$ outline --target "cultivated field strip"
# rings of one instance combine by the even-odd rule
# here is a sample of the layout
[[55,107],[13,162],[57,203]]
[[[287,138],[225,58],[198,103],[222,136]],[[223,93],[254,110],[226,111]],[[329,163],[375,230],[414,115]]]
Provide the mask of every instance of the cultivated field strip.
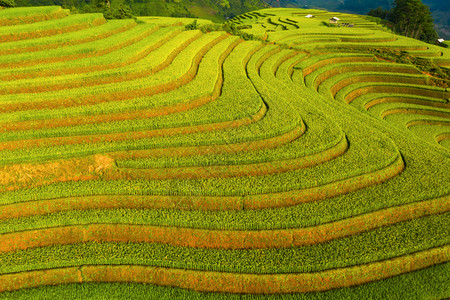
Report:
[[95,14],[85,15],[79,14],[81,15],[70,15],[64,18],[51,20],[43,22],[39,22],[28,24],[13,26],[4,26],[0,27],[0,37],[3,42],[11,42],[25,40],[42,37],[49,36],[86,29],[93,26],[98,26],[106,23],[106,21],[101,14]]
[[0,55],[6,55],[27,52],[43,51],[50,49],[58,48],[78,44],[86,43],[94,40],[101,39],[128,29],[135,26],[137,23],[131,21],[127,22],[119,22],[111,21],[100,26],[97,26],[86,29],[79,32],[74,32],[36,39],[28,40],[24,40],[22,43],[18,42],[12,44],[8,43],[1,44],[0,51]]
[[[58,91],[39,94],[32,94],[27,98],[27,103],[20,103],[20,109],[17,101],[11,101],[13,97],[10,95],[5,96],[4,101],[9,103],[8,111],[16,110],[35,109],[46,109],[80,105],[80,97],[82,97],[84,106],[86,103],[95,104],[110,101],[119,101],[128,100],[133,98],[152,95],[172,90],[179,86],[184,82],[189,81],[195,74],[200,60],[203,57],[195,51],[201,51],[205,54],[214,44],[227,37],[224,35],[212,34],[202,38],[195,43],[192,43],[180,57],[171,63],[169,69],[163,68],[161,76],[163,78],[149,77],[139,78],[117,83],[108,83],[98,86],[83,88],[75,88],[64,91]],[[188,63],[182,58],[188,58],[195,59],[196,63]],[[177,70],[172,70],[177,66]],[[48,102],[42,99],[48,99]],[[72,100],[72,104],[68,103]]]
[[[329,295],[347,288],[348,293],[372,285],[387,286],[389,280],[410,275],[420,288],[425,284],[417,278],[424,272],[437,272],[437,276],[445,276],[442,266],[449,261],[450,200],[448,139],[449,107],[448,79],[429,74],[412,63],[395,63],[381,57],[373,48],[392,48],[443,65],[450,56],[449,52],[395,35],[362,17],[311,10],[270,9],[247,13],[230,20],[244,30],[267,41],[246,41],[221,31],[185,30],[175,22],[168,26],[130,20],[106,21],[98,14],[72,15],[57,7],[43,7],[33,12],[23,9],[1,10],[0,79],[0,293],[1,298],[25,293],[31,298],[41,291],[72,286],[113,283],[134,287],[138,282],[158,286],[165,292],[181,289],[188,297],[281,294],[289,298]],[[322,24],[334,15],[353,26],[326,27]],[[443,287],[432,286],[434,298],[450,297]],[[403,292],[393,287],[391,295]],[[304,18],[311,12],[316,18]],[[140,292],[148,285],[138,285]]]
[[[429,112],[426,107],[421,110],[403,109],[393,102],[383,107],[389,107],[390,114],[394,112],[401,113],[404,120],[407,114],[418,114],[422,116],[439,116],[443,118],[448,118],[448,114],[438,111],[447,107],[449,94],[446,90],[448,79],[444,80],[424,74],[414,65],[407,65],[387,63],[382,63],[373,56],[361,54],[356,55],[348,53],[312,55],[294,68],[296,72],[301,71],[306,86],[315,89],[326,96],[329,92],[335,99],[356,105],[362,110],[361,106],[366,105],[364,101],[358,101],[359,97],[367,98],[369,93],[370,98],[378,97],[377,94],[390,93],[395,93],[404,98],[413,97],[428,97],[430,102],[421,104],[434,107],[437,111]],[[414,131],[435,145],[439,145],[439,140],[435,140],[435,137],[446,132],[445,125],[442,129],[442,123],[429,122],[426,130]],[[372,108],[373,114],[386,120],[394,120],[386,117],[388,113]],[[394,123],[402,128],[410,128],[399,122]],[[423,53],[410,52],[421,57]],[[289,35],[289,39],[295,39],[295,35]],[[287,39],[282,39],[277,41],[283,43]],[[436,132],[427,134],[430,129]],[[443,104],[433,104],[437,101]],[[433,129],[432,126],[440,126]],[[412,99],[412,104],[416,103]]]
[[63,18],[68,15],[67,10],[62,9],[60,6],[49,6],[47,7],[33,7],[35,8],[28,7],[24,7],[18,8],[14,10],[4,10],[0,11],[0,26],[7,26],[38,22],[55,19]]
[[[219,95],[223,79],[220,71],[222,62],[238,41],[230,37],[208,52],[200,63],[197,75],[193,80],[182,87],[171,92],[164,93],[175,99],[182,99],[188,89],[192,89],[191,86],[197,87],[197,95],[192,95],[195,101],[176,103],[172,105],[162,102],[163,110],[151,104],[144,103],[139,106],[135,104],[130,107],[130,101],[122,101],[123,103],[112,106],[110,102],[103,107],[95,106],[90,110],[85,108],[81,110],[77,108],[72,109],[58,110],[56,112],[66,116],[63,118],[55,118],[56,115],[54,111],[43,110],[37,111],[25,111],[22,113],[2,114],[6,119],[13,120],[17,123],[2,123],[3,130],[14,131],[19,130],[47,128],[54,128],[58,127],[80,125],[92,123],[110,122],[138,118],[149,118],[184,110],[195,107],[206,101],[210,101]],[[218,67],[214,69],[210,68],[219,55]],[[151,101],[156,104],[159,98],[163,98],[160,96],[154,96]],[[164,65],[168,64],[165,59]],[[119,78],[124,79],[120,75]]]
[[53,268],[49,270],[37,271],[26,271],[14,274],[3,275],[1,291],[10,291],[18,288],[30,288],[43,285],[92,282],[124,282],[151,283],[166,286],[172,286],[176,285],[180,287],[203,292],[224,292],[229,293],[268,294],[318,292],[341,287],[348,287],[359,285],[418,270],[448,261],[448,247],[439,247],[409,255],[361,265],[313,273],[299,273],[279,275],[273,274],[262,275],[258,274],[234,273],[211,271],[188,270],[177,268],[170,268],[123,264],[119,266],[111,265],[91,265],[87,264],[80,267],[71,267]]
[[[63,76],[70,74],[75,74],[88,73],[98,71],[118,69],[135,63],[146,57],[141,53],[150,52],[159,47],[166,42],[165,38],[170,39],[175,35],[176,31],[180,31],[180,28],[165,28],[152,33],[148,41],[142,41],[146,47],[135,42],[130,45],[126,46],[121,49],[116,49],[110,53],[102,55],[97,55],[82,59],[78,59],[70,62],[70,64],[63,62],[42,65],[35,67],[28,67],[5,70],[5,74],[2,78],[5,80],[12,80],[33,78],[38,75],[45,77]],[[161,41],[160,40],[162,35],[170,34]],[[157,26],[152,26],[153,30],[157,30]],[[150,40],[155,39],[153,43]],[[114,56],[115,60],[112,59]]]
[[[125,32],[116,34],[102,40],[89,43],[53,49],[43,52],[29,54],[29,53],[14,54],[0,57],[0,68],[12,68],[45,64],[55,62],[67,61],[96,56],[100,56],[127,46],[139,41],[153,33],[157,27],[149,25],[147,26],[141,26],[130,29],[130,32]],[[30,54],[34,58],[30,60]],[[94,48],[94,44],[99,49]]]

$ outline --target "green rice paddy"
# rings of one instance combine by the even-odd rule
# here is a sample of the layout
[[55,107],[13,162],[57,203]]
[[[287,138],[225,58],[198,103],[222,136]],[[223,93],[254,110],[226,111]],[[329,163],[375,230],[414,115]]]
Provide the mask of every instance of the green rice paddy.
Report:
[[[449,82],[450,50],[397,35],[362,16],[302,9],[266,9],[237,16],[227,23],[254,37],[247,41],[223,31],[184,30],[190,19],[157,17],[107,21],[99,14],[72,15],[58,7],[0,9],[0,258],[0,299],[62,298],[67,299],[401,299],[438,299],[450,297],[450,235],[450,100]],[[334,25],[328,20],[334,16],[341,20]]]

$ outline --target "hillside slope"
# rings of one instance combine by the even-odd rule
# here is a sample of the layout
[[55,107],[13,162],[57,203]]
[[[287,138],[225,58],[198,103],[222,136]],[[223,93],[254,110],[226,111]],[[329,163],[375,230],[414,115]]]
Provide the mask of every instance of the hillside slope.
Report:
[[[393,1],[385,0],[345,0],[341,1],[323,0],[267,0],[266,2],[273,7],[286,7],[291,8],[295,7],[300,8],[307,8],[311,9],[315,8],[319,8],[330,11],[337,11],[346,13],[366,15],[370,10],[381,6],[383,9],[390,10],[393,5]],[[450,6],[447,1],[435,0],[421,0],[425,5],[429,6],[433,17],[436,28],[441,38],[450,39]]]
[[[101,14],[69,15],[66,10],[54,7],[4,9],[0,14],[0,298],[31,299],[57,297],[65,299],[146,298],[175,299],[268,299],[282,297],[286,299],[449,298],[450,273],[450,123],[449,82],[450,50],[395,35],[358,16],[313,10],[269,9],[244,14],[230,21],[227,27],[239,28],[256,38],[248,41],[222,31],[185,30],[181,19],[105,20]],[[330,25],[328,19],[334,15],[341,19],[339,25]]]

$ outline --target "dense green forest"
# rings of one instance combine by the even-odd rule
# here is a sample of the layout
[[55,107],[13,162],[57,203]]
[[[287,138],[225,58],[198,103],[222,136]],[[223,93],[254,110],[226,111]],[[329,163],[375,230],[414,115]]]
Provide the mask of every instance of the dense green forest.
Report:
[[[220,22],[233,17],[242,13],[263,8],[268,5],[261,0],[110,0],[111,7],[127,6],[132,8],[133,15],[140,16],[156,15],[159,16],[185,17],[198,17],[210,19]],[[38,6],[57,5],[77,11],[84,12],[95,12],[98,7],[102,5],[102,1],[90,0],[16,0],[16,6]]]

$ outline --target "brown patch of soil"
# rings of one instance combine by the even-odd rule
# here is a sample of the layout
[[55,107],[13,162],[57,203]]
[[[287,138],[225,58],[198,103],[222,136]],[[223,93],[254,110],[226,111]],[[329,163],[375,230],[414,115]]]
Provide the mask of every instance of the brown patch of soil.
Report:
[[16,189],[64,181],[85,180],[94,179],[106,171],[112,169],[115,164],[114,160],[108,156],[100,155],[96,155],[91,157],[53,161],[44,163],[36,164],[31,163],[27,164],[23,164],[0,166],[0,190],[16,190]]

